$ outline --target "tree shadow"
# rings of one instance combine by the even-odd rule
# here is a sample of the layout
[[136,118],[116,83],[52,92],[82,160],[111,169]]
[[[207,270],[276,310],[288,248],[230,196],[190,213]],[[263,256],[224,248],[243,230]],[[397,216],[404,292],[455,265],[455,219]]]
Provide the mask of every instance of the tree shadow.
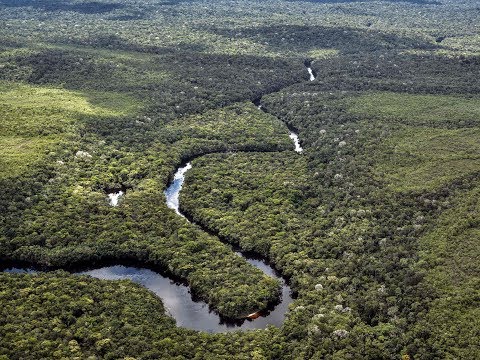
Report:
[[11,7],[32,7],[40,10],[49,12],[60,11],[68,11],[86,14],[101,14],[110,12],[119,9],[124,8],[125,4],[96,2],[98,1],[79,3],[70,3],[67,1],[58,1],[36,0],[0,0],[0,6]]
[[[300,1],[305,2],[309,2],[323,4],[331,4],[346,3],[369,2],[368,0],[287,0],[285,1],[294,2],[298,2]],[[409,3],[419,5],[441,5],[442,3],[438,1],[432,0],[382,0],[385,2],[399,3],[400,2]]]
[[363,52],[367,51],[417,49],[432,49],[437,45],[417,39],[384,32],[368,30],[369,31],[344,27],[305,26],[301,25],[278,25],[276,26],[255,27],[240,30],[223,28],[206,29],[216,34],[228,37],[235,37],[246,38],[271,48],[275,51],[292,51],[300,53],[321,49],[336,49],[345,54]]

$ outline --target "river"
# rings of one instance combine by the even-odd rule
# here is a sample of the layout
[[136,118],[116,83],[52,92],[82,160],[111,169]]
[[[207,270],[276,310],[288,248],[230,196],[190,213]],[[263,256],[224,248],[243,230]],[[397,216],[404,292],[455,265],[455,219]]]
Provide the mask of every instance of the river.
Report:
[[[72,273],[76,275],[85,275],[104,280],[119,280],[128,279],[145,287],[161,298],[164,305],[168,312],[176,321],[177,326],[212,333],[228,332],[237,330],[264,329],[269,325],[282,326],[289,304],[293,301],[290,288],[283,277],[265,260],[243,252],[232,247],[235,254],[242,257],[248,262],[259,269],[268,276],[278,279],[283,287],[280,302],[267,311],[259,312],[260,316],[255,319],[227,320],[222,318],[216,313],[210,310],[206,303],[193,298],[188,287],[184,284],[175,281],[159,273],[149,269],[131,266],[116,265],[84,270]],[[185,179],[185,175],[192,167],[192,163],[188,162],[178,168],[172,180],[164,193],[167,206],[187,221],[186,217],[180,210],[179,195]],[[119,199],[124,196],[126,189],[111,191],[107,191],[110,205],[119,206]],[[11,267],[2,271],[13,273],[25,273],[34,274],[39,273],[35,269]],[[293,140],[296,152],[300,153],[304,150],[300,145],[298,135],[291,130],[289,136]],[[308,63],[307,68],[311,81],[315,80],[315,74]],[[260,103],[261,97],[253,102],[260,110],[265,111]]]

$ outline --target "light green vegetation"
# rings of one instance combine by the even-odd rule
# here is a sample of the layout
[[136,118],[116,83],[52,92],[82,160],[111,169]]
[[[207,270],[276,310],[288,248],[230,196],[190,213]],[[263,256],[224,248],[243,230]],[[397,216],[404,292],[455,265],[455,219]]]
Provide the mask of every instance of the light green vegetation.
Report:
[[471,342],[471,339],[478,339],[480,335],[480,269],[478,265],[480,261],[480,189],[478,186],[457,197],[454,206],[443,214],[436,223],[434,229],[420,239],[421,248],[419,265],[426,274],[426,282],[430,288],[434,298],[428,312],[416,328],[417,332],[432,332],[429,343],[442,359],[473,359],[478,353],[478,346]]
[[335,49],[316,49],[308,51],[307,56],[314,59],[324,59],[329,57],[333,57],[338,55],[339,51]]
[[269,256],[272,247],[280,251],[286,244],[294,242],[295,232],[300,230],[301,224],[298,219],[300,200],[307,185],[308,176],[305,157],[292,152],[279,154],[250,153],[246,154],[216,154],[203,157],[194,161],[192,170],[187,173],[185,190],[181,195],[182,207],[198,222],[220,234],[230,242],[239,244],[243,249],[260,253]]
[[382,155],[382,160],[375,171],[384,174],[386,180],[396,191],[409,191],[432,190],[464,176],[480,171],[480,129],[457,129],[453,130],[432,128],[410,127],[393,135],[383,146],[392,150]]
[[472,97],[453,95],[432,95],[383,92],[375,92],[348,99],[348,113],[368,123],[377,121],[391,126],[390,136],[382,145],[383,152],[378,153],[379,162],[374,171],[397,191],[411,191],[434,190],[455,180],[480,170],[480,133],[477,127],[480,121],[480,100],[477,96]]
[[9,134],[28,135],[66,132],[69,125],[73,125],[81,116],[89,116],[110,117],[121,116],[131,112],[132,100],[125,96],[115,94],[91,92],[87,95],[77,91],[72,91],[56,88],[14,84],[5,82],[0,84],[0,98],[2,122],[0,130],[3,134]]
[[28,138],[13,136],[0,136],[0,168],[2,169],[0,172],[0,179],[18,176],[31,166],[41,160],[45,154],[46,149],[57,143],[58,138],[52,137]]
[[480,98],[476,97],[469,98],[457,96],[450,96],[437,94],[433,95],[408,94],[385,92],[376,92],[356,97],[352,102],[348,111],[353,114],[366,119],[371,118],[381,119],[386,121],[390,121],[394,120],[411,125],[420,125],[436,127],[460,127],[468,125],[477,127],[480,122]]
[[209,146],[210,151],[259,150],[280,150],[292,148],[292,143],[288,136],[288,131],[284,124],[278,119],[260,111],[250,101],[215,110],[211,110],[201,114],[193,115],[173,121],[164,128],[168,137],[174,141],[173,146],[180,149],[188,149],[188,153],[196,148]]
[[449,37],[445,39],[442,43],[448,49],[452,49],[457,55],[461,54],[469,56],[476,56],[480,55],[480,35],[476,34],[467,34],[462,36]]
[[10,177],[18,175],[43,158],[48,149],[52,149],[69,134],[73,133],[75,127],[81,127],[81,118],[86,116],[91,117],[110,117],[121,116],[131,112],[134,107],[132,100],[125,96],[109,93],[89,93],[87,97],[84,93],[55,88],[16,84],[3,81],[0,85],[0,116],[2,120],[0,127],[1,138],[0,153],[0,160],[2,168],[1,177]]

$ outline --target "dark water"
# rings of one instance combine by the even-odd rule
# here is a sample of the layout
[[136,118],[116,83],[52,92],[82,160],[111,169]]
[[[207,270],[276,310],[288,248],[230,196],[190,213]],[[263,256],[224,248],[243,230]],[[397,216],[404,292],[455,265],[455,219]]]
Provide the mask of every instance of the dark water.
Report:
[[[292,302],[291,291],[286,283],[266,261],[235,251],[238,256],[242,256],[246,261],[263,271],[266,275],[282,281],[282,297],[280,302],[270,310],[263,313],[255,320],[245,319],[235,321],[222,319],[219,315],[211,311],[205,302],[193,299],[187,286],[176,282],[165,276],[150,269],[119,265],[91,269],[73,273],[79,275],[87,275],[104,280],[119,280],[128,279],[147,288],[161,298],[168,313],[176,320],[177,326],[213,333],[253,329],[264,329],[269,325],[282,326],[288,306]],[[188,163],[178,169],[172,182],[165,192],[167,206],[172,209],[180,216],[184,216],[179,209],[179,194],[185,178],[185,173],[191,168],[192,164]],[[37,273],[34,269],[12,267],[3,271],[11,273]]]
[[[259,318],[255,320],[243,320],[237,323],[231,322],[225,322],[215,313],[209,310],[208,305],[202,301],[194,301],[187,286],[177,283],[162,275],[149,269],[123,266],[112,266],[76,273],[83,275],[89,275],[93,277],[105,280],[115,280],[128,279],[147,288],[161,298],[164,305],[168,313],[176,320],[177,326],[214,333],[232,331],[240,329],[260,329],[264,328],[268,325],[275,325],[280,326],[283,322],[285,313],[288,307],[287,303],[290,298],[289,289],[284,289],[287,298],[272,311],[269,316]],[[261,264],[266,268],[270,269],[267,265]]]
[[[210,313],[206,304],[202,304],[202,315],[196,312],[194,317],[188,317],[185,321],[185,327],[206,331],[219,332],[242,329],[264,329],[268,325],[282,326],[289,304],[293,301],[291,295],[291,290],[282,277],[265,261],[259,258],[247,255],[239,251],[234,252],[243,258],[252,265],[258,268],[268,276],[278,279],[282,284],[282,293],[281,302],[269,311],[262,313],[260,317],[254,320],[245,320],[237,322],[230,321],[226,322],[222,321],[217,314]],[[172,209],[180,216],[185,217],[181,212],[179,206],[179,194],[182,188],[185,178],[185,173],[193,167],[190,162],[185,165],[178,168],[173,180],[165,191],[166,202],[168,207]],[[179,319],[174,314],[173,318]],[[201,324],[195,323],[197,320]],[[164,298],[159,294],[160,297]]]
[[[292,300],[289,287],[283,284],[282,291],[282,301],[270,312],[254,320],[224,321],[215,313],[209,310],[208,306],[205,302],[193,300],[188,287],[182,284],[177,283],[168,278],[152,270],[128,266],[117,265],[73,273],[77,275],[87,275],[104,280],[122,280],[127,279],[145,287],[160,297],[169,315],[175,319],[177,326],[213,333],[252,329],[263,329],[268,325],[281,326],[289,304]],[[267,275],[277,277],[272,268],[260,260],[251,259],[247,261],[265,271]],[[25,273],[36,274],[37,270],[26,268],[16,268],[12,267],[2,271],[10,273]]]

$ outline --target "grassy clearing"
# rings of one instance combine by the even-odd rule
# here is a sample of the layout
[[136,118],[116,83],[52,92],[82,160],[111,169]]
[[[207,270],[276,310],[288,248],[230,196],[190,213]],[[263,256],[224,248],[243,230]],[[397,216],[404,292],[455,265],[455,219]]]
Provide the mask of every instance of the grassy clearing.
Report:
[[28,138],[12,136],[0,136],[0,179],[17,176],[24,172],[31,165],[42,159],[45,153],[46,149],[52,146],[59,141],[54,137]]
[[458,96],[403,94],[387,92],[380,93],[370,93],[354,100],[349,111],[356,115],[367,118],[377,118],[387,120],[394,120],[413,125],[443,126],[448,125],[452,127],[464,126],[469,124],[477,126],[480,122],[480,99],[476,98],[463,98]]
[[438,220],[434,230],[419,240],[422,247],[421,256],[424,262],[429,263],[429,281],[440,291],[446,293],[457,290],[471,281],[480,281],[480,269],[478,265],[480,258],[480,186],[463,195],[456,197],[454,207],[444,213]]
[[58,133],[65,132],[68,126],[73,124],[81,115],[92,116],[112,117],[125,115],[133,110],[134,104],[132,100],[127,97],[109,93],[90,93],[87,97],[83,93],[54,88],[29,86],[2,82],[0,86],[0,116],[2,120],[0,131],[3,135],[44,135],[50,133]]
[[441,43],[446,47],[462,54],[467,55],[474,55],[478,56],[480,53],[480,35],[476,34],[471,35],[467,35],[451,37],[447,38]]
[[399,132],[388,140],[384,145],[392,150],[384,153],[376,170],[381,174],[396,191],[411,191],[432,190],[455,179],[480,170],[480,129],[459,129],[453,130],[409,127]]

